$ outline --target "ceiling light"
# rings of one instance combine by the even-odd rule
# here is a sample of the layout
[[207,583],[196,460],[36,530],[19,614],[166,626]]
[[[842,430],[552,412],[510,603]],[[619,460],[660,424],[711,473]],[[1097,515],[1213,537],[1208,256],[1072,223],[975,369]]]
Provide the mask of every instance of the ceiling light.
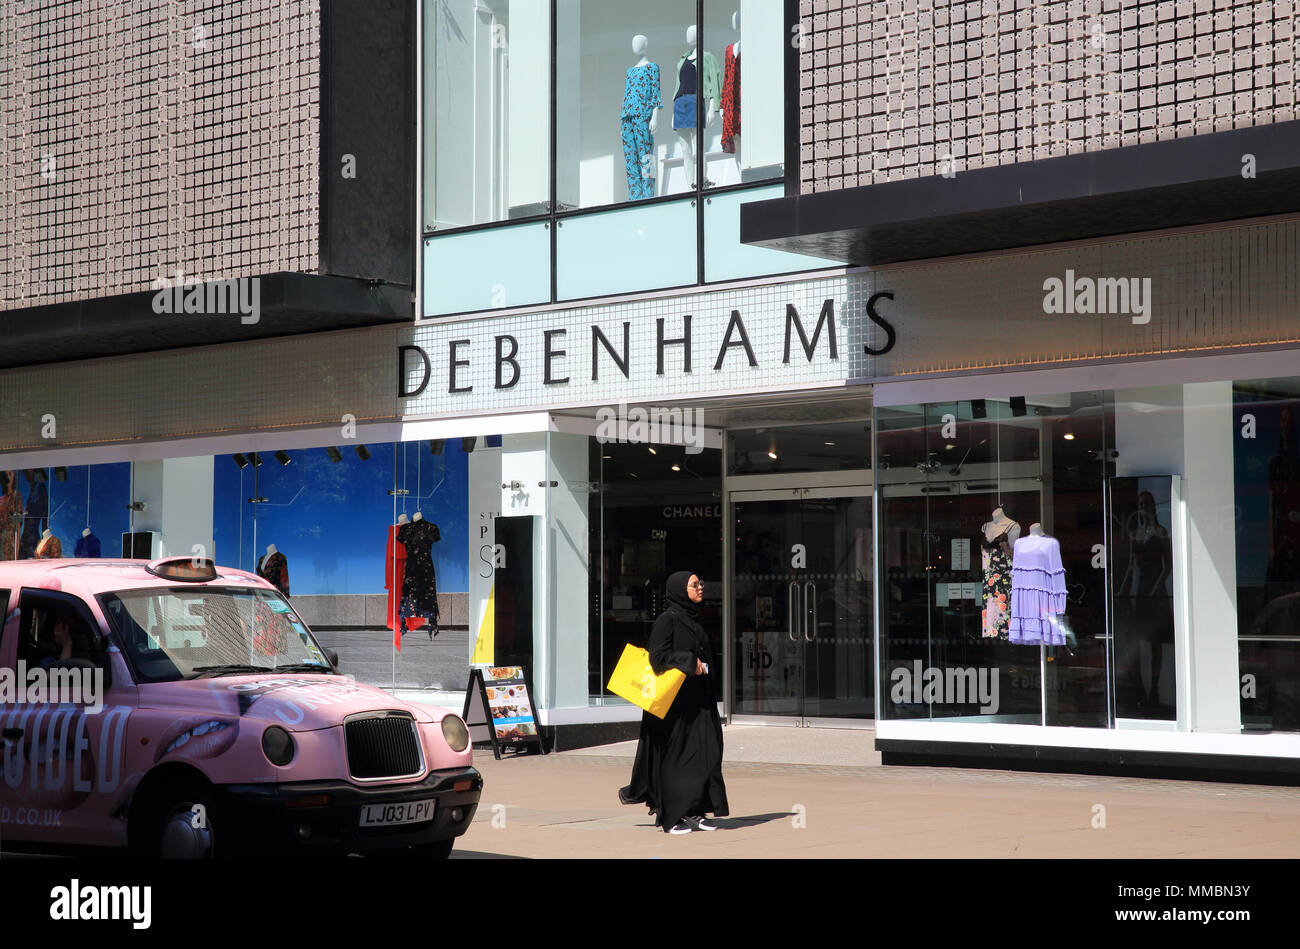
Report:
[[640,477],[636,473],[632,472],[633,473],[629,473],[631,478],[636,478]]
[[445,442],[444,438],[443,439],[430,440],[429,442],[430,454],[437,456],[442,455]]
[[465,453],[472,453],[475,449],[477,441],[477,436],[471,436],[461,438],[462,448]]
[[681,470],[680,466],[675,464],[671,466],[671,470],[675,472],[680,472]]
[[832,441],[826,441],[825,440],[824,445],[830,447],[834,447],[836,443]]
[[231,456],[239,469],[242,469],[248,466],[248,461],[243,454],[236,453]]
[[773,450],[769,450],[767,454],[770,459],[774,461],[778,459],[777,453]]
[[657,455],[657,450],[653,447],[649,447],[648,449],[650,454],[655,455]]
[[337,447],[327,447],[325,450],[331,463],[340,463],[342,459],[341,453]]
[[956,446],[953,444],[949,443],[945,445],[945,450],[949,451],[954,450]]
[[358,456],[362,461],[368,461],[371,457],[371,453],[365,444],[355,446],[354,450]]
[[291,457],[285,452],[281,450],[274,453],[274,456],[281,465],[287,467],[291,462]]
[[252,452],[249,456],[251,461],[254,466],[259,467],[262,465],[262,460],[257,452]]
[[603,460],[612,460],[614,456],[608,455],[604,455],[602,456]]
[[1072,433],[1067,433],[1063,436],[1065,440],[1074,440],[1076,436]]

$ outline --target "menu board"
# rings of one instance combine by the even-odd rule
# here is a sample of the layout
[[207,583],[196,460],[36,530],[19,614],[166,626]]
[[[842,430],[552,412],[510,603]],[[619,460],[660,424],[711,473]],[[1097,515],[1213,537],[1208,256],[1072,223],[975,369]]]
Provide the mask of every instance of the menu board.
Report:
[[464,718],[474,740],[490,740],[498,760],[503,747],[522,751],[522,746],[535,744],[540,747],[542,743],[523,666],[476,668],[472,670],[466,697]]

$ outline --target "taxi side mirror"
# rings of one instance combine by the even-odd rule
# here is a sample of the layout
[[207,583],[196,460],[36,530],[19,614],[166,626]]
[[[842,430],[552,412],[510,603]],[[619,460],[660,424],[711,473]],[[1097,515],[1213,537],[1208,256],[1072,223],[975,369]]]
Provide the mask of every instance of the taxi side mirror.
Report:
[[338,668],[339,664],[339,659],[336,651],[325,647],[323,650],[327,659],[329,660],[333,667]]

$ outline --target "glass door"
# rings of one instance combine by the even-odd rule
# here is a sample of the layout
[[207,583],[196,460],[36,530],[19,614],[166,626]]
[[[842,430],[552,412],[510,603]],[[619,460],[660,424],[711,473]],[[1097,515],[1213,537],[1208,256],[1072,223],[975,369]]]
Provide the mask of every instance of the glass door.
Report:
[[785,718],[804,726],[816,719],[869,719],[874,717],[872,627],[873,542],[870,487],[824,487],[731,493],[734,536],[733,575],[731,587],[735,696],[734,715]]

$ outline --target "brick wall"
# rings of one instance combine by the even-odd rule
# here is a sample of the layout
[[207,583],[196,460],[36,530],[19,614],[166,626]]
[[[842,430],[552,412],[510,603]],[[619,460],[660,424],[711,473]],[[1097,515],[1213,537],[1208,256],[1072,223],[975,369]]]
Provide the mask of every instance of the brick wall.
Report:
[[801,0],[801,193],[814,193],[1001,165],[1283,121],[1295,118],[1298,0],[1163,0],[1154,3],[1129,0],[953,0]]
[[279,271],[314,272],[318,269],[320,28],[319,0],[242,0],[238,3],[167,0],[0,0],[0,310],[146,291],[155,278],[183,273],[211,280]]

